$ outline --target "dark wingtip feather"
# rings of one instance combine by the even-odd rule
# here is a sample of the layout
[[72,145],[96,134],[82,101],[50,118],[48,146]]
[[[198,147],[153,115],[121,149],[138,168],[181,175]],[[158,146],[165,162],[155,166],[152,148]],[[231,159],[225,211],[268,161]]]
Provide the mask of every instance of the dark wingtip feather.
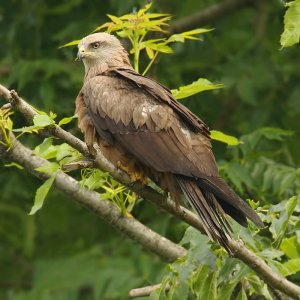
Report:
[[213,241],[217,242],[226,249],[229,254],[233,253],[232,252],[229,241],[230,237],[231,228],[229,223],[227,222],[226,217],[222,208],[218,203],[213,194],[203,190],[203,194],[197,183],[193,179],[180,176],[176,176],[176,179],[180,187],[190,203],[200,218],[203,227],[207,234]]
[[264,225],[261,219],[254,210],[231,189],[221,178],[217,177],[206,177],[208,178],[198,180],[197,183],[200,187],[213,193],[226,213],[233,217],[239,223],[244,226],[247,226],[247,222],[246,217],[259,227],[263,227]]

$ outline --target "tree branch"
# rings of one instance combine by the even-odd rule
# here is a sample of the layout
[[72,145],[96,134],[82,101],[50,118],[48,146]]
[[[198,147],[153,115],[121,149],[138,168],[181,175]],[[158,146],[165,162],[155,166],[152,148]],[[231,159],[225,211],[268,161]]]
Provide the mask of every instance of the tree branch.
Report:
[[228,15],[238,9],[247,6],[254,4],[258,0],[224,0],[217,4],[213,5],[210,7],[178,20],[172,23],[169,29],[170,34],[178,33],[189,30],[212,23],[214,20],[219,19]]
[[61,167],[64,172],[68,172],[82,169],[87,168],[92,168],[96,167],[94,162],[91,160],[84,160],[82,161],[74,162],[62,165],[62,167]]
[[[99,193],[82,188],[79,182],[61,171],[58,170],[54,185],[71,199],[86,207],[101,217],[111,225],[128,236],[130,238],[138,242],[145,248],[161,257],[167,261],[173,261],[187,253],[186,249],[174,243],[162,236],[156,233],[132,217],[122,217],[120,211],[111,201],[102,199]],[[8,150],[0,143],[0,158],[7,160],[11,162],[15,162],[23,166],[28,172],[41,179],[44,180],[51,176],[48,174],[39,172],[34,169],[41,167],[48,162],[48,161],[40,157],[33,155],[32,151],[23,145],[11,134],[12,147]],[[0,134],[0,140],[4,140],[1,132]]]
[[[99,201],[99,194],[91,191],[82,190],[75,184],[79,184],[73,178],[60,171],[55,182],[57,187],[72,197],[78,202],[89,208],[101,216],[112,225],[143,245],[151,251],[171,260],[173,260],[186,253],[185,249],[176,245],[164,238],[157,238],[158,234],[154,233],[149,229],[134,219],[122,218],[118,209],[110,201]],[[105,171],[109,172],[113,177],[121,183],[128,186],[142,197],[156,204],[167,211],[178,217],[190,225],[203,232],[201,224],[196,215],[181,206],[177,207],[174,202],[148,186],[144,186],[138,183],[132,184],[128,175],[120,170],[115,168],[110,162],[106,160],[102,153],[95,146],[95,161],[98,167]],[[297,299],[300,294],[300,287],[275,272],[266,264],[264,260],[252,252],[241,242],[230,239],[229,243],[233,252],[233,256],[241,260],[256,272],[258,276],[275,289],[282,291],[285,294]],[[34,171],[34,162],[46,162],[42,158],[36,157],[32,158],[29,150],[16,141],[16,143],[23,151],[27,151],[27,162],[23,153],[19,151],[16,152],[14,146],[8,153],[0,148],[0,157],[6,156],[10,155],[10,159],[24,165],[27,170],[40,178],[45,179],[45,174]],[[42,131],[61,139],[85,155],[90,155],[85,144],[80,140],[56,125],[53,125],[49,128]],[[13,91],[11,93],[4,87],[0,85],[0,94],[25,116],[31,118],[36,114],[33,108],[22,99]],[[180,247],[171,254],[161,244],[158,252],[156,243],[163,243],[161,239],[165,239],[167,243]],[[148,230],[156,237],[158,242],[149,241],[149,236],[142,237],[147,234]],[[139,228],[138,235],[135,235],[135,225]],[[69,185],[65,186],[65,182],[70,182],[72,190]]]
[[[144,186],[137,182],[132,184],[130,177],[126,173],[119,169],[116,169],[103,155],[97,148],[95,144],[95,162],[100,169],[109,173],[118,181],[123,184],[130,187],[134,191],[138,193],[141,197],[148,200],[181,219],[201,232],[204,233],[203,228],[197,216],[188,210],[180,206],[178,206],[170,199],[164,196],[148,186]],[[67,143],[86,157],[90,157],[91,155],[85,143],[60,127],[56,125],[51,125],[41,131],[41,134],[58,138]],[[0,84],[0,96],[2,95],[12,106],[25,116],[26,119],[31,121],[37,113],[27,102],[20,97],[18,95],[14,90],[10,92],[9,90]]]

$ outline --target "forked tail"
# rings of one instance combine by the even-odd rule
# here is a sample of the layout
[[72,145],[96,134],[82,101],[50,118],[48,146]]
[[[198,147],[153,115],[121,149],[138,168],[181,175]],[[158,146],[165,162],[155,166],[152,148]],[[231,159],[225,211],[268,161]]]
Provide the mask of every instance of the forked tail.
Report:
[[198,179],[194,179],[178,175],[177,174],[176,179],[181,189],[187,198],[189,202],[199,216],[205,231],[210,238],[222,245],[230,254],[231,252],[229,240],[232,230],[226,218],[225,213],[229,215],[243,226],[247,225],[247,217],[259,226],[263,226],[261,219],[249,205],[235,194],[233,190],[220,178]]

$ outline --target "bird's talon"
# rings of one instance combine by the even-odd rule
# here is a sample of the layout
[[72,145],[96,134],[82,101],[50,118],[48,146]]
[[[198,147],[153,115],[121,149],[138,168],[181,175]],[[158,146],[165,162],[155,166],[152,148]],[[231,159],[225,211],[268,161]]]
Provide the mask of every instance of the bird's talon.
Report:
[[134,168],[134,164],[123,165],[122,162],[118,161],[117,164],[117,168],[118,168],[127,173],[129,176],[132,184],[139,182],[140,183],[143,185],[146,185],[147,183],[147,179],[146,179],[144,174],[142,171],[138,171]]

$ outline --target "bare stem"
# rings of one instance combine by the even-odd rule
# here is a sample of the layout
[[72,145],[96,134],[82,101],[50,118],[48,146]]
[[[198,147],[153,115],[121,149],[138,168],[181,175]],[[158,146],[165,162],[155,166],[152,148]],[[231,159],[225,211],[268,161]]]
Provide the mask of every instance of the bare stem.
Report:
[[157,50],[154,56],[147,66],[142,75],[144,76],[149,70],[152,65],[157,57],[157,56],[159,52]]

